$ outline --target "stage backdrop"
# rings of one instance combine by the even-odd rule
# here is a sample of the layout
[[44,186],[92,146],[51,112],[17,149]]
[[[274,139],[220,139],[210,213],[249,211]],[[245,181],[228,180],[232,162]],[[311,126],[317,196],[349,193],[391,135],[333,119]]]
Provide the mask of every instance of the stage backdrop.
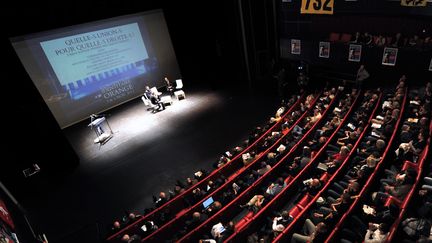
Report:
[[173,81],[181,76],[163,14],[161,10],[157,10],[104,20],[11,38],[10,40],[23,65],[62,129],[89,117],[93,113],[99,113],[142,95],[146,85],[160,87],[164,86],[163,77],[167,76]]

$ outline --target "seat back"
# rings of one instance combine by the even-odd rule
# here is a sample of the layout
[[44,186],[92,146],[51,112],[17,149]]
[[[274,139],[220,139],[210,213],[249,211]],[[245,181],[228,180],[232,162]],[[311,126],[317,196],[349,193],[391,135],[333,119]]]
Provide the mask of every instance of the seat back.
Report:
[[160,95],[163,93],[161,92],[159,92],[156,87],[153,87],[150,89],[153,94]]
[[340,35],[340,33],[336,33],[332,32],[334,33],[330,33],[329,40],[331,42],[335,42],[339,41]]
[[175,89],[178,89],[176,90],[181,89],[183,88],[183,86],[182,79],[176,79],[176,85]]
[[346,43],[348,43],[351,39],[352,35],[350,34],[343,33],[340,37],[340,41]]

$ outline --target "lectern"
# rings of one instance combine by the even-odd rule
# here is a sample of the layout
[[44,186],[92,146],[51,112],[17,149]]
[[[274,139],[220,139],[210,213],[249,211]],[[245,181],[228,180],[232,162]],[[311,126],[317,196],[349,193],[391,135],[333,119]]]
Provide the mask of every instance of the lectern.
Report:
[[109,124],[107,119],[103,116],[93,120],[93,116],[92,120],[88,125],[94,131],[96,135],[96,140],[95,138],[94,143],[99,143],[103,145],[104,144],[111,138],[112,138],[113,134],[112,130]]

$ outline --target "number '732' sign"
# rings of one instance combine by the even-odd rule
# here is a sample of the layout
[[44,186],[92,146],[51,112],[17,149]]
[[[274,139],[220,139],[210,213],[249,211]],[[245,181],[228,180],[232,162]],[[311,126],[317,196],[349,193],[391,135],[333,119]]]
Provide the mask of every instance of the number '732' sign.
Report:
[[302,14],[333,14],[333,12],[334,0],[302,0],[301,11]]

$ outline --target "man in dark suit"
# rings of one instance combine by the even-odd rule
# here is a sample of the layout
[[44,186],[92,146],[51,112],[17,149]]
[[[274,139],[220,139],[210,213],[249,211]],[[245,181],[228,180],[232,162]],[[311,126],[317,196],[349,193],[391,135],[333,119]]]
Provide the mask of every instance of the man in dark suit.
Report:
[[150,100],[153,105],[157,105],[158,106],[157,109],[160,110],[160,109],[165,110],[165,104],[164,106],[163,102],[161,102],[159,97],[156,95],[152,94],[150,98]]

